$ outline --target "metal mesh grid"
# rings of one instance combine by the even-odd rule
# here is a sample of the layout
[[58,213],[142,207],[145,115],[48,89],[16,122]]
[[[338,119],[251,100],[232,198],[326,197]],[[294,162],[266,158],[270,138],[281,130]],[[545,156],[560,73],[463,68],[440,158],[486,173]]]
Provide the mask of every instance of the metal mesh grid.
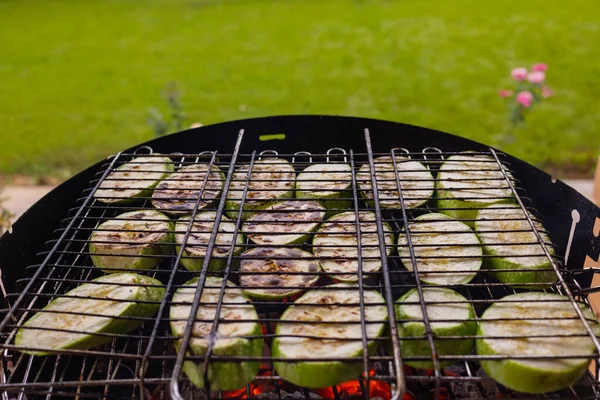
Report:
[[[100,333],[108,342],[90,350],[62,350],[56,356],[34,357],[20,352],[27,349],[14,344],[15,335],[27,320],[55,298],[64,298],[66,292],[103,274],[92,263],[89,251],[90,236],[100,224],[124,212],[154,209],[149,195],[127,204],[104,204],[93,196],[117,168],[136,157],[149,157],[151,149],[141,148],[134,154],[120,153],[109,159],[56,232],[56,237],[48,242],[48,250],[40,252],[40,264],[27,267],[27,277],[18,283],[23,291],[7,295],[9,305],[0,327],[4,339],[1,388],[4,398],[193,398],[200,396],[215,398],[313,398],[375,397],[392,398],[461,398],[461,394],[479,398],[499,397],[532,398],[537,396],[515,393],[496,384],[481,371],[478,360],[501,359],[507,356],[437,356],[435,341],[422,292],[424,286],[417,267],[419,245],[412,242],[410,225],[419,214],[441,211],[427,194],[419,199],[418,191],[396,172],[405,158],[419,161],[435,174],[446,157],[459,155],[434,148],[419,150],[393,149],[387,154],[372,153],[370,132],[365,129],[365,148],[356,153],[353,149],[333,149],[326,154],[262,152],[239,153],[244,133],[240,132],[231,153],[169,154],[177,170],[188,165],[205,164],[210,172],[219,169],[223,174],[224,187],[218,197],[203,195],[213,176],[207,173],[199,184],[162,200],[192,199],[191,218],[207,210],[216,212],[213,228],[199,233],[190,222],[180,233],[183,237],[182,246],[171,245],[169,253],[145,256],[160,261],[159,267],[133,271],[158,278],[166,289],[154,317],[115,317],[126,320],[137,319],[144,323],[141,327],[127,334]],[[348,193],[349,206],[332,210],[351,212],[356,255],[351,258],[361,265],[372,260],[380,260],[381,267],[371,272],[358,269],[356,282],[352,289],[358,293],[359,303],[334,304],[338,307],[359,307],[359,320],[337,324],[360,326],[362,354],[352,358],[340,358],[335,361],[361,363],[363,373],[352,383],[356,388],[350,391],[347,385],[336,385],[328,389],[316,390],[298,387],[282,380],[272,364],[280,360],[270,355],[269,346],[277,335],[274,330],[284,311],[298,296],[277,300],[251,300],[258,313],[258,321],[216,318],[193,321],[199,307],[212,306],[217,310],[212,315],[221,315],[220,309],[237,306],[224,300],[225,282],[220,288],[206,284],[206,277],[218,276],[238,284],[244,273],[236,266],[243,257],[235,252],[236,237],[242,234],[245,215],[238,213],[229,221],[234,226],[229,243],[217,243],[217,230],[228,208],[227,197],[239,199],[239,208],[252,201],[250,181],[261,182],[260,176],[250,174],[257,162],[268,163],[272,156],[290,161],[297,173],[313,163],[346,163],[350,165],[351,183]],[[554,253],[552,244],[544,239],[545,232],[536,225],[535,212],[517,178],[511,179],[510,165],[503,161],[503,154],[490,150],[471,154],[489,156],[489,171],[501,171],[502,178],[489,178],[511,194],[497,200],[510,200],[532,214],[523,214],[536,239],[538,253],[522,255],[546,257],[559,280],[544,291],[565,294],[574,306],[576,301],[587,302],[572,274],[563,269],[563,259]],[[434,357],[404,357],[404,361],[431,360],[433,368],[421,371],[404,365],[399,342],[394,301],[413,287],[418,290],[428,344]],[[182,373],[183,362],[189,360],[205,365],[253,360],[261,363],[260,371],[252,383],[237,391],[207,391],[193,387]],[[261,356],[219,356],[214,353],[214,339],[219,327],[233,323],[259,322],[262,333],[246,338],[264,340],[266,349]],[[453,287],[475,307],[478,317],[492,303],[516,290],[490,277],[483,266],[471,282]],[[169,327],[173,294],[194,276],[199,278],[182,337],[174,337]],[[578,384],[562,392],[536,397],[572,398],[599,398],[596,366],[595,374],[589,373]],[[181,266],[182,260],[199,258],[184,255],[184,248],[192,236],[204,233],[210,238],[205,244],[206,257],[199,259],[200,271],[189,271]],[[192,328],[198,322],[206,322],[210,332],[208,349],[203,356],[191,356],[185,351],[194,336]],[[385,236],[389,227],[396,237],[402,233],[406,235],[409,260],[400,258],[396,245],[389,255]],[[296,286],[289,289],[317,291],[340,280],[320,270],[318,282],[310,287]],[[378,157],[391,158],[394,176],[391,180],[378,178]],[[373,305],[385,306],[388,319],[366,321],[365,309]],[[366,338],[367,324],[385,324],[385,332],[377,338]],[[376,291],[382,295],[383,303],[365,305],[365,291]],[[599,345],[590,325],[578,307],[573,306],[598,350]],[[399,207],[382,207],[386,192],[395,191]],[[323,353],[308,354],[296,361],[333,361]],[[203,291],[217,290],[217,300],[208,304],[201,301]],[[221,257],[223,268],[218,272],[210,271],[210,261]],[[277,246],[283,248],[312,249],[309,242]],[[244,250],[270,246],[254,243],[245,237]],[[425,203],[409,209],[406,197]],[[436,246],[439,255],[426,255],[431,259],[443,256],[444,244]],[[369,211],[372,219],[364,221],[358,215]],[[66,334],[80,332],[74,327],[60,330]],[[378,345],[378,351],[366,351],[372,341]],[[365,165],[370,173],[361,177],[359,168]],[[315,272],[288,272],[287,275],[309,275]],[[245,175],[234,172],[241,166],[246,166]],[[370,198],[361,187],[370,184]],[[182,339],[179,351],[174,346],[175,339]],[[368,222],[373,230],[365,230],[360,225]],[[449,367],[439,366],[444,360],[453,362]],[[580,354],[568,354],[562,358],[579,358]],[[475,190],[486,191],[488,183]],[[375,257],[367,252],[371,249],[377,250]],[[540,359],[557,357],[541,354]],[[308,259],[322,261],[322,256]],[[172,214],[174,222],[181,216]],[[412,270],[401,265],[412,264]],[[324,304],[309,304],[311,308]]]

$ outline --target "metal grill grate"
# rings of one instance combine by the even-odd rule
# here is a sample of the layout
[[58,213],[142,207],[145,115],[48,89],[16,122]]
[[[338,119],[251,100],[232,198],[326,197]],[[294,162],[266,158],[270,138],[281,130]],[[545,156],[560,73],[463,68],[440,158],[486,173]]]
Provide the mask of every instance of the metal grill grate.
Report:
[[[3,339],[2,381],[0,385],[4,399],[55,398],[197,398],[344,398],[348,397],[417,398],[507,397],[532,398],[537,396],[518,394],[497,385],[480,370],[479,360],[501,359],[507,356],[452,356],[438,355],[423,293],[424,284],[417,265],[419,244],[413,243],[410,225],[419,214],[440,211],[425,193],[421,195],[396,171],[406,158],[419,161],[435,174],[448,156],[462,155],[432,148],[415,151],[394,148],[387,154],[373,152],[369,130],[365,130],[365,149],[358,152],[348,149],[333,148],[326,154],[261,152],[240,153],[244,133],[240,131],[232,153],[169,154],[177,169],[189,165],[205,164],[209,171],[222,170],[224,177],[223,190],[215,200],[205,188],[213,179],[209,173],[194,188],[193,205],[186,229],[178,232],[184,236],[180,247],[172,245],[168,254],[145,256],[160,259],[159,267],[134,271],[157,278],[164,284],[165,292],[154,317],[116,317],[125,320],[140,319],[144,325],[129,334],[99,333],[109,342],[91,350],[63,350],[56,356],[36,357],[21,353],[25,348],[14,344],[16,333],[31,316],[42,311],[45,305],[81,284],[103,275],[92,263],[88,247],[90,235],[104,222],[124,212],[154,209],[150,197],[141,197],[129,204],[105,204],[93,196],[117,168],[136,157],[150,157],[151,148],[142,147],[134,154],[120,153],[108,160],[103,169],[78,200],[78,205],[56,230],[56,237],[48,242],[48,250],[40,252],[40,263],[27,267],[26,278],[18,282],[21,292],[7,295],[7,307],[0,328]],[[337,324],[360,326],[362,355],[335,361],[362,363],[362,377],[356,377],[353,391],[343,384],[320,390],[297,387],[279,378],[272,363],[285,360],[271,356],[269,349],[273,339],[279,336],[274,330],[283,312],[297,296],[279,300],[252,300],[259,321],[239,320],[235,323],[259,322],[263,333],[250,337],[265,341],[265,352],[259,357],[220,356],[213,350],[218,327],[233,322],[216,317],[198,321],[192,318],[201,306],[213,306],[217,316],[222,309],[241,305],[225,300],[225,281],[240,282],[245,273],[235,267],[243,257],[235,253],[236,237],[241,234],[245,216],[240,212],[231,221],[234,227],[229,244],[217,243],[217,231],[228,207],[227,198],[233,196],[239,199],[240,210],[249,201],[249,182],[262,180],[250,174],[258,160],[268,163],[271,156],[291,161],[296,173],[315,163],[349,163],[351,173],[350,206],[333,210],[354,212],[353,226],[356,256],[352,258],[360,265],[379,259],[382,266],[374,271],[357,270],[358,280],[352,290],[358,293],[359,303],[334,304],[338,307],[359,307],[359,320]],[[558,278],[556,282],[523,285],[535,289],[552,284],[546,291],[566,295],[598,350],[600,344],[576,302],[588,303],[573,273],[564,269],[562,257],[554,254],[553,245],[544,239],[546,232],[540,229],[526,192],[520,187],[518,177],[511,179],[511,171],[502,154],[490,149],[472,154],[489,156],[489,166],[478,170],[501,172],[502,178],[481,178],[509,191],[510,196],[499,196],[497,200],[512,200],[523,211],[529,228],[524,231],[534,232],[539,252],[521,257],[546,257]],[[425,337],[434,357],[404,356],[404,361],[432,361],[433,369],[419,370],[403,365],[394,302],[411,288],[417,288],[426,331]],[[204,365],[254,360],[261,363],[260,371],[252,383],[237,391],[222,392],[199,390],[189,383],[182,372],[184,361],[191,360]],[[482,267],[473,281],[453,287],[475,307],[478,316],[490,305],[515,290],[489,276]],[[193,277],[199,277],[183,336],[175,339],[169,327],[173,294]],[[594,370],[569,389],[542,397],[583,399],[599,397],[598,362]],[[181,261],[190,258],[183,253],[191,236],[202,233],[210,234],[201,270],[195,273],[182,267]],[[192,327],[199,322],[206,322],[210,328],[208,349],[204,356],[190,356],[186,350],[194,336]],[[409,259],[402,258],[395,247],[389,256],[386,240],[389,225],[395,236],[405,233]],[[196,215],[207,210],[216,212],[212,230],[198,232],[192,223]],[[378,157],[391,157],[393,179],[378,179]],[[223,248],[223,271],[209,272],[214,249]],[[340,280],[321,271],[318,282],[308,289],[317,291]],[[369,320],[366,311],[375,304],[387,309],[388,319]],[[377,323],[385,324],[385,333],[377,338],[367,338],[367,326]],[[327,354],[307,354],[299,361],[332,362]],[[382,295],[382,304],[365,303],[366,291],[376,291]],[[396,194],[399,207],[389,208],[382,206],[390,189]],[[202,293],[211,289],[218,291],[217,300],[208,304],[201,301]],[[205,282],[209,276],[224,277],[222,286],[211,286]],[[244,250],[273,246],[254,243],[245,237]],[[311,249],[310,243],[278,245],[283,248]],[[371,185],[371,199],[365,198],[359,184]],[[438,244],[439,255],[427,255],[430,259],[444,258],[445,244]],[[407,206],[407,199],[426,202],[414,209]],[[358,171],[363,164],[369,169],[368,179]],[[375,218],[361,221],[360,214],[366,211]],[[370,341],[378,344],[378,352],[368,351]],[[247,166],[245,176],[235,173],[240,166]],[[66,333],[82,333],[74,327],[60,331]],[[162,200],[180,200],[184,192]],[[375,229],[366,231],[360,226],[364,221]],[[565,354],[563,358],[582,358],[581,354]],[[315,275],[310,272],[292,272],[287,275]],[[488,184],[474,189],[481,192],[489,189]],[[286,288],[307,291],[305,285]],[[182,340],[178,351],[173,344],[176,339]],[[313,257],[307,259],[319,261],[329,257]],[[445,360],[453,364],[448,367],[440,366]],[[535,359],[553,358],[557,356],[543,355]],[[352,274],[336,273],[337,278]],[[411,263],[412,270],[401,265]],[[507,207],[499,202],[497,209]],[[320,303],[308,307],[324,307]],[[447,207],[455,211],[461,207]]]

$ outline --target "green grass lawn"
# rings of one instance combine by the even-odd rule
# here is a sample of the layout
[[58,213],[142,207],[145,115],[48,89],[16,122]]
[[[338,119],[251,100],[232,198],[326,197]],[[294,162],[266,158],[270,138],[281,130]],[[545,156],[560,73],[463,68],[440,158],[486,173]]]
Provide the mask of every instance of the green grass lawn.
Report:
[[189,122],[200,121],[205,124],[241,118],[279,114],[339,114],[389,119],[443,130],[494,145],[506,126],[506,105],[496,92],[510,84],[509,69],[541,61],[549,63],[549,82],[556,96],[533,112],[526,127],[516,132],[516,141],[502,146],[506,151],[548,169],[589,174],[600,145],[600,7],[597,0],[506,0],[290,1],[122,0],[58,1],[0,0],[0,174],[70,174],[126,146],[150,139],[154,135],[146,123],[148,107],[164,104],[160,93],[168,82],[178,82]]

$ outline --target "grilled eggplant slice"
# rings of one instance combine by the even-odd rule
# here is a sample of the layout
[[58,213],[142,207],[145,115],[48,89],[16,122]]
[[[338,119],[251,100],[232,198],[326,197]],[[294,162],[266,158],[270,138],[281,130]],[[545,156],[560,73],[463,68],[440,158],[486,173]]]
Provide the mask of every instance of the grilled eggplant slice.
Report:
[[[517,287],[523,284],[539,284],[534,287],[530,285],[522,287],[533,289],[545,288],[555,283],[557,278],[550,261],[544,254],[543,250],[522,209],[517,205],[493,205],[479,211],[475,224],[475,229],[483,246],[483,253],[488,256],[485,261],[485,266],[494,270],[489,273],[501,282]],[[554,248],[542,224],[529,214],[548,248],[550,253],[554,255]]]
[[[468,283],[475,277],[482,264],[482,249],[477,235],[465,224],[440,213],[430,213],[419,216],[409,226],[410,234],[420,279],[424,283],[450,286]],[[398,239],[398,253],[404,267],[412,272],[413,266],[406,234],[402,233]]]
[[[190,271],[201,271],[216,218],[217,213],[213,211],[205,211],[196,214],[185,248],[182,254],[181,263],[184,267]],[[209,264],[208,270],[213,272],[218,271],[223,271],[226,267],[227,261],[231,247],[234,246],[233,255],[237,256],[242,253],[245,240],[242,233],[238,232],[236,239],[235,245],[233,245],[234,232],[236,231],[236,225],[223,215],[220,222],[218,232],[215,239],[215,244]],[[177,221],[175,229],[175,235],[176,251],[179,252],[185,236],[186,231],[190,229],[190,216],[183,216]],[[234,259],[232,265],[235,269],[239,261]]]
[[[223,296],[218,325],[214,341],[212,355],[217,356],[262,357],[264,343],[261,338],[247,338],[262,335],[257,313],[241,290],[227,280]],[[216,309],[223,279],[215,277],[207,277],[205,283],[192,332],[187,353],[194,356],[205,356],[208,347],[209,337],[216,314]],[[208,365],[208,379],[212,390],[232,390],[242,388],[255,377],[260,367],[260,361],[219,361],[215,360]],[[173,336],[177,338],[183,337],[187,320],[190,314],[198,278],[189,281],[176,291],[173,297],[173,305],[170,310],[170,325]],[[204,374],[203,361],[184,361],[183,370],[191,382],[198,387],[204,387]],[[178,352],[181,345],[181,339],[177,339],[175,345]]]
[[[278,358],[284,358],[293,362],[274,361],[274,366],[279,375],[284,379],[296,385],[312,388],[318,388],[335,385],[341,382],[358,378],[363,368],[362,359],[352,362],[343,362],[335,360],[340,358],[361,357],[364,353],[362,339],[360,303],[360,294],[357,287],[346,284],[337,284],[309,291],[293,303],[282,315],[275,331],[276,335],[272,344],[272,356]],[[363,294],[364,304],[364,318],[366,322],[367,350],[369,354],[374,354],[377,349],[376,339],[382,335],[388,315],[383,297],[376,291],[365,290]],[[325,361],[301,361],[302,358],[320,357]],[[320,324],[319,322],[337,322]]]
[[25,353],[39,356],[48,355],[66,349],[75,349],[86,350],[113,340],[110,336],[98,335],[103,333],[124,334],[133,330],[142,324],[143,320],[126,318],[131,317],[150,318],[157,312],[165,291],[160,281],[146,276],[130,273],[123,273],[103,276],[81,285],[66,293],[64,297],[58,297],[27,321],[17,333],[15,343],[18,346],[34,348],[31,350],[18,350]]
[[226,204],[227,214],[233,220],[237,219],[238,213],[240,209],[243,192],[247,185],[247,191],[242,218],[246,219],[254,212],[263,209],[273,203],[273,201],[294,198],[295,176],[295,171],[293,166],[287,160],[279,158],[268,158],[255,161],[251,173],[250,170],[250,165],[243,165],[236,168],[231,181],[228,193],[228,200]]
[[325,208],[317,202],[313,201],[307,201],[290,200],[274,203],[263,210],[249,217],[242,229],[246,236],[256,244],[267,245],[275,245],[298,244],[306,242],[312,233],[322,221],[325,215]]
[[[354,212],[345,212],[336,215],[323,222],[316,232],[313,238],[313,253],[321,259],[321,266],[326,273],[339,281],[346,282],[358,282],[357,272],[359,267],[358,256],[358,248],[356,216]],[[363,273],[371,273],[379,271],[382,265],[378,239],[375,213],[368,211],[360,211],[359,215],[360,221],[362,268]],[[391,227],[385,222],[383,223],[386,248],[386,256],[389,256],[393,248],[393,235]]]
[[131,201],[137,198],[150,196],[154,187],[165,177],[174,170],[173,162],[168,157],[157,155],[150,156],[136,157],[129,162],[120,166],[106,177],[94,194],[95,199],[107,204],[126,203]]
[[[491,378],[510,389],[520,392],[531,393],[541,393],[554,391],[566,388],[576,383],[587,371],[591,359],[583,358],[569,358],[569,356],[593,356],[597,351],[582,322],[577,316],[574,306],[566,296],[540,292],[526,292],[507,296],[492,305],[483,313],[477,332],[476,348],[478,355],[488,355],[514,357],[556,356],[555,360],[551,358],[541,359],[513,358],[480,361],[482,367]],[[599,326],[592,312],[583,305],[579,304],[584,316],[588,321],[596,335],[600,334]]]
[[206,164],[191,164],[183,167],[171,174],[158,184],[152,196],[152,203],[154,207],[166,213],[176,215],[187,214],[192,212],[199,196],[202,196],[197,209],[201,210],[206,208],[213,204],[215,200],[219,197],[223,188],[224,175],[218,166]]
[[[448,356],[453,355],[462,356],[470,353],[473,348],[474,342],[473,338],[461,338],[461,336],[474,336],[477,328],[476,315],[471,303],[460,294],[448,288],[431,288],[427,287],[422,289],[427,314],[434,338],[434,344],[437,355]],[[427,329],[425,325],[418,291],[415,287],[405,294],[396,301],[396,316],[399,321],[403,321],[398,324],[398,332],[404,363],[417,368],[433,368],[433,360],[410,360],[409,357],[432,357],[431,349],[426,336]],[[440,366],[452,365],[452,361],[440,361]],[[449,336],[460,337],[449,339],[443,339]]]
[[249,297],[260,299],[274,300],[289,297],[301,293],[303,289],[314,285],[319,279],[320,264],[311,253],[295,248],[269,248],[261,247],[244,252],[241,257],[240,270],[240,285]]
[[[437,175],[436,188],[437,206],[440,212],[463,222],[473,228],[478,211],[482,208],[492,204],[514,202],[514,196],[503,174],[496,161],[491,156],[471,154],[467,153],[450,156],[441,166]],[[507,171],[507,176],[513,181],[512,175]]]
[[[398,179],[402,190],[405,208],[412,209],[420,207],[427,203],[434,193],[434,180],[430,171],[420,162],[404,157],[396,156],[396,170],[391,156],[382,156],[374,159],[375,172],[380,206],[386,209],[401,209],[401,203],[398,188]],[[359,170],[356,176],[358,186],[369,207],[374,207],[373,196],[373,189],[371,179],[370,165],[366,162]]]
[[345,163],[325,163],[321,164],[313,164],[304,169],[296,178],[296,198],[317,200],[321,202],[327,210],[326,218],[349,209],[351,203],[350,198],[350,192],[352,181],[352,170],[350,165]]
[[155,268],[161,261],[161,255],[169,254],[172,250],[171,246],[173,241],[173,224],[167,216],[155,210],[141,210],[126,213],[119,215],[114,219],[106,221],[97,227],[92,234],[89,241],[89,248],[90,256],[94,265],[106,273],[124,272],[122,270],[139,270]]

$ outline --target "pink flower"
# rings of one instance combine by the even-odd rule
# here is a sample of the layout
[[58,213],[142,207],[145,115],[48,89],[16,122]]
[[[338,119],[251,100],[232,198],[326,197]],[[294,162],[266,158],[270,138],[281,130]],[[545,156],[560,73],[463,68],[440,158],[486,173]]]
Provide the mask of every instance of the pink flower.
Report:
[[544,63],[536,63],[531,67],[532,71],[544,72],[547,71],[548,67],[548,65]]
[[554,93],[554,91],[548,87],[547,86],[543,86],[541,90],[541,94],[543,98],[547,98],[551,97]]
[[523,81],[527,78],[527,74],[528,72],[526,68],[513,68],[511,72],[512,77],[517,81]]
[[516,102],[526,108],[530,107],[533,100],[533,96],[531,92],[527,91],[520,91],[516,96]]
[[510,90],[506,89],[503,89],[498,92],[499,96],[503,98],[511,97],[513,94],[514,93]]
[[527,78],[531,83],[536,84],[540,84],[544,82],[545,78],[545,72],[539,71],[533,71],[527,75]]

